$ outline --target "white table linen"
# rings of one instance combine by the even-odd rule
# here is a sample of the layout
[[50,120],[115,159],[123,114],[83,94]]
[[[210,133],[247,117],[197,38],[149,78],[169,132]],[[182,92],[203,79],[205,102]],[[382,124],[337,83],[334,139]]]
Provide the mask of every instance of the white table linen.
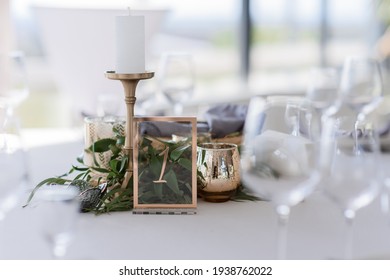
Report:
[[[121,212],[99,215],[88,213],[80,214],[76,235],[65,258],[70,259],[198,259],[204,260],[217,259],[274,259],[276,250],[276,215],[269,202],[241,202],[209,203],[199,200],[197,214],[193,215],[135,215],[130,212]],[[288,240],[287,259],[342,259],[345,237],[345,224],[340,210],[318,191],[302,203],[293,208],[288,228]],[[49,247],[39,233],[36,218],[31,209],[18,207],[12,211],[0,225],[0,259],[50,259]],[[354,227],[354,259],[390,259],[390,216],[383,213],[379,197],[373,204],[358,211]],[[63,173],[68,170],[82,150],[83,146],[82,139],[76,139],[43,146],[31,146],[28,153],[31,165],[31,179],[32,185],[47,177]],[[386,154],[382,159],[384,164],[390,164],[390,155]]]

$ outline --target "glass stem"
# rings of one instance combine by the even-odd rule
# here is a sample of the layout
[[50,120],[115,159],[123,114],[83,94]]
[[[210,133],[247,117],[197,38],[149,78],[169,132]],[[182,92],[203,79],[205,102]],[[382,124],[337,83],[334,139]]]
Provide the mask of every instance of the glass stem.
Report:
[[345,253],[344,258],[347,260],[351,260],[353,255],[353,225],[355,214],[355,212],[351,210],[346,210],[344,214],[346,223],[346,232],[345,249]]
[[358,155],[362,152],[361,151],[359,143],[359,139],[361,131],[359,130],[359,126],[362,121],[364,121],[365,117],[365,115],[361,113],[358,113],[356,117],[356,121],[354,127],[354,141],[355,146],[354,150],[356,155]]
[[276,207],[276,211],[278,215],[278,220],[277,241],[277,259],[281,260],[286,259],[287,245],[287,228],[289,217],[290,211],[290,207],[283,205]]

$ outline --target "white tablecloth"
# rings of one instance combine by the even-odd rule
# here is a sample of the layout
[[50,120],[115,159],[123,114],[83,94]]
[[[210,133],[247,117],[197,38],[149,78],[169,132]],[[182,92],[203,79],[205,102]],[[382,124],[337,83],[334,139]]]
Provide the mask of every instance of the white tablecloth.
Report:
[[[122,212],[99,215],[88,213],[80,214],[76,235],[66,257],[70,259],[215,259],[275,259],[277,219],[272,207],[269,202],[239,202],[209,203],[199,200],[197,214],[193,215],[135,215],[130,212]],[[341,211],[320,193],[315,193],[309,199],[293,208],[288,229],[288,246],[287,259],[342,259],[345,239],[345,226]],[[0,225],[0,259],[50,259],[49,248],[39,233],[37,219],[32,213],[31,209],[18,207],[12,211]],[[373,204],[358,211],[354,227],[354,259],[390,259],[390,215],[383,213],[379,197]],[[61,174],[67,171],[81,151],[83,146],[81,138],[50,145],[31,147],[29,151],[31,166],[31,180],[33,184],[49,176]],[[390,164],[390,155],[384,155],[382,162]]]

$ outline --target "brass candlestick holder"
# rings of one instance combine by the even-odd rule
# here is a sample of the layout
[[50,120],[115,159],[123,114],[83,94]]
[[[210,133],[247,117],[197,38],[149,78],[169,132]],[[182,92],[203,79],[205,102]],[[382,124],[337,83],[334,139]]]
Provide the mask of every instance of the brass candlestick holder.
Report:
[[120,80],[124,88],[127,117],[126,120],[126,133],[124,151],[125,154],[128,158],[128,166],[125,174],[125,178],[121,188],[125,188],[128,184],[131,177],[133,173],[133,137],[133,127],[134,107],[136,100],[135,94],[137,85],[140,80],[150,79],[154,76],[154,72],[149,72],[129,74],[120,74],[113,71],[109,71],[105,73],[106,78],[114,80]]

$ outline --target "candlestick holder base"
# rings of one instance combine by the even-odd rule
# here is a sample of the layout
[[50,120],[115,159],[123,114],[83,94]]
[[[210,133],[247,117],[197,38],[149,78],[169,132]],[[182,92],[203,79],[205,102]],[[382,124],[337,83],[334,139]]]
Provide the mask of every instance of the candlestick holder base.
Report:
[[106,78],[113,80],[120,80],[124,88],[126,108],[126,135],[125,140],[124,153],[128,158],[128,167],[127,167],[124,181],[122,184],[122,188],[126,188],[132,176],[133,172],[133,147],[134,139],[133,129],[134,107],[136,100],[136,88],[139,81],[147,79],[154,77],[154,72],[132,73],[117,73],[114,71],[107,71],[105,74]]

